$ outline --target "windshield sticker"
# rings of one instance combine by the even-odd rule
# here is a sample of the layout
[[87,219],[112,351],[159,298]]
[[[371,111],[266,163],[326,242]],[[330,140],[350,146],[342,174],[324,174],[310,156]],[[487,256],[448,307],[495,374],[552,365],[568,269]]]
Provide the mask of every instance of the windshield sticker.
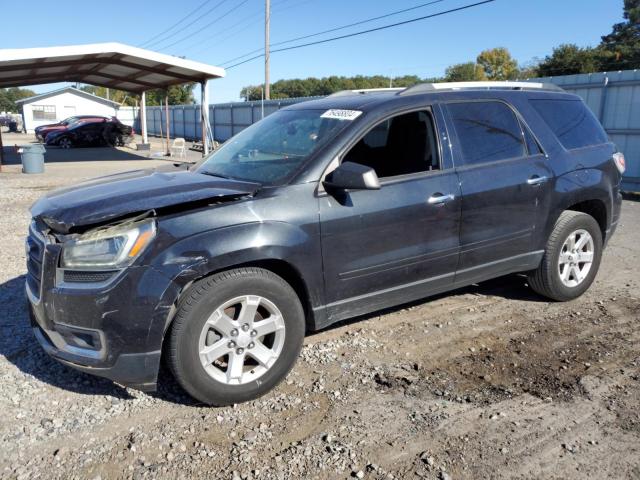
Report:
[[327,118],[331,119],[352,121],[361,115],[362,113],[361,111],[351,110],[331,109],[324,112],[321,116],[321,118]]

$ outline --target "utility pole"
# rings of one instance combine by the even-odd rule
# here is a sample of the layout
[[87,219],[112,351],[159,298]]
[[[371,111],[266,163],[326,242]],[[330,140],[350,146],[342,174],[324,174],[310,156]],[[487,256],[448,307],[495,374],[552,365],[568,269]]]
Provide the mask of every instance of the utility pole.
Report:
[[270,0],[265,0],[265,77],[264,96],[267,101],[270,97],[270,82],[269,78],[270,62],[270,52],[269,48],[270,38]]

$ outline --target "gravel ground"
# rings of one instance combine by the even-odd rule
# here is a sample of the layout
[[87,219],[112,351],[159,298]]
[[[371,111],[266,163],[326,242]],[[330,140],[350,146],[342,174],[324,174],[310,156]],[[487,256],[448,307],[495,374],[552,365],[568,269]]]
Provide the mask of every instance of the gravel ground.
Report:
[[17,166],[7,166],[0,175],[0,331],[0,476],[4,478],[188,478],[199,477],[237,479],[343,478],[392,479],[523,478],[640,478],[640,290],[637,270],[640,264],[640,202],[624,201],[622,223],[605,253],[597,281],[583,298],[569,303],[550,303],[530,292],[521,276],[514,275],[343,324],[307,337],[300,362],[282,385],[260,400],[227,408],[207,408],[189,399],[164,371],[159,392],[150,396],[67,368],[46,357],[29,330],[23,292],[25,265],[23,241],[29,218],[27,207],[46,190],[94,176],[155,163],[148,161],[47,164],[47,175],[21,175]]

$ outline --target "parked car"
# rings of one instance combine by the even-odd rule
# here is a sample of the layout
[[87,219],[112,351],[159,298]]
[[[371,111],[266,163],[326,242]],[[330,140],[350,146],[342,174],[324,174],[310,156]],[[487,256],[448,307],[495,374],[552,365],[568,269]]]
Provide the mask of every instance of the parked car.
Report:
[[45,142],[48,134],[55,131],[62,131],[81,122],[103,122],[111,120],[111,118],[102,116],[92,115],[79,115],[66,118],[66,119],[60,122],[52,124],[42,125],[35,128],[35,134],[38,141]]
[[134,132],[132,127],[123,124],[117,120],[113,119],[112,120],[95,122],[91,121],[80,121],[71,125],[64,130],[60,130],[51,132],[47,135],[46,144],[63,148],[98,146],[121,146],[133,141]]
[[618,226],[621,203],[620,184],[625,160],[580,97],[540,84],[490,82],[475,84],[425,84],[398,91],[344,93],[286,107],[241,132],[191,169],[139,170],[107,177],[49,193],[34,204],[27,245],[28,271],[26,285],[35,336],[48,353],[71,367],[144,390],[155,389],[161,356],[185,390],[204,403],[222,405],[256,399],[280,382],[296,362],[305,333],[339,321],[515,272],[524,272],[532,289],[549,299],[563,302],[579,297],[594,282],[604,247]]
[[10,122],[14,121],[12,116],[10,115],[0,115],[0,127],[7,126],[8,126]]

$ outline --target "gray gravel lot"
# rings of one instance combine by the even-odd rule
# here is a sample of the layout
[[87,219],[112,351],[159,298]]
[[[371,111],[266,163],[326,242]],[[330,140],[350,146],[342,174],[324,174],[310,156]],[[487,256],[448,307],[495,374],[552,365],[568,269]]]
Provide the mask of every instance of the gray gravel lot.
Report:
[[28,206],[47,190],[98,175],[163,163],[143,161],[51,163],[44,175],[22,175],[18,166],[5,167],[0,179],[0,478],[217,478],[236,479],[357,478],[640,478],[640,280],[640,202],[624,201],[622,223],[605,254],[596,283],[583,298],[566,304],[550,303],[530,292],[521,276],[513,275],[341,325],[307,337],[301,360],[285,383],[258,401],[226,408],[207,408],[189,399],[165,372],[159,393],[148,395],[67,368],[49,359],[37,344],[28,327],[23,290],[25,263],[23,242],[29,219]]

